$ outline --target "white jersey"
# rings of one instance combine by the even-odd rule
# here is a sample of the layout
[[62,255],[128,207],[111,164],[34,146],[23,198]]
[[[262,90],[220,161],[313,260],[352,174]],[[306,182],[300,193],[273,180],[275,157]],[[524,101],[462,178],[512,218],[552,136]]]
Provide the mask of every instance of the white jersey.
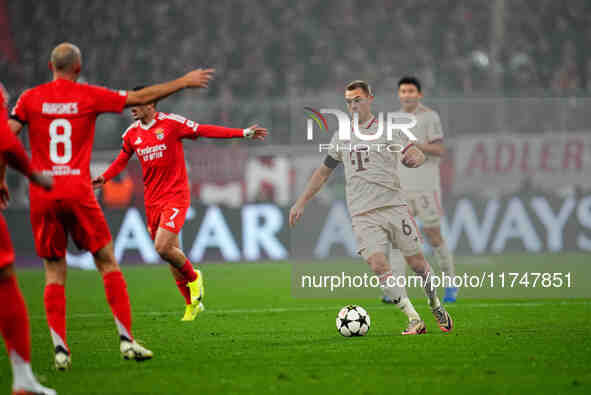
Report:
[[[378,150],[377,145],[384,147],[395,144],[402,147],[407,144],[399,134],[393,136],[394,141],[388,141],[385,129],[380,138],[373,141],[364,141],[360,139],[352,132],[350,141],[340,141],[337,131],[333,136],[328,154],[334,159],[343,163],[346,183],[346,199],[351,216],[359,215],[377,208],[407,205],[401,191],[401,185],[398,173],[399,168],[404,166],[400,163],[400,153],[385,148]],[[378,120],[374,117],[364,125],[359,125],[359,132],[370,135],[376,133],[378,128]],[[337,147],[348,147],[358,145],[358,147],[365,144],[370,146],[368,150],[354,152],[346,149],[337,149]]]
[[[400,172],[400,179],[404,189],[405,190],[417,192],[422,191],[440,190],[440,171],[439,166],[441,157],[425,154],[426,160],[424,164],[417,168],[407,168],[403,166]],[[410,130],[417,138],[419,144],[442,142],[443,138],[443,134],[441,122],[437,113],[433,110],[421,104],[420,103],[414,113],[418,124]]]

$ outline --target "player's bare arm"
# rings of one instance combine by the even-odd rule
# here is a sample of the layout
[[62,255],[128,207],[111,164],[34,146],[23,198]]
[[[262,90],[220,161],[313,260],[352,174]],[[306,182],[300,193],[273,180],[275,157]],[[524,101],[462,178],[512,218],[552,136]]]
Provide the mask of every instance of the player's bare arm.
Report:
[[103,174],[97,177],[92,180],[92,185],[94,189],[98,189],[111,179],[118,175],[126,166],[128,162],[133,155],[129,153],[122,149],[119,154],[115,160]]
[[417,148],[418,148],[424,153],[428,155],[441,157],[445,154],[446,150],[444,144],[439,142],[434,142],[430,143],[427,143],[423,144],[417,143],[415,144]]
[[215,69],[197,69],[192,71],[177,79],[167,82],[146,87],[136,91],[128,91],[125,107],[147,104],[165,98],[174,93],[186,88],[206,88],[213,77]]
[[18,135],[21,131],[22,130],[24,125],[22,124],[18,121],[14,119],[9,119],[8,121],[9,129],[16,135]]
[[28,177],[31,182],[36,184],[47,190],[53,189],[53,178],[38,171],[33,170],[31,163],[21,143],[14,135],[10,135],[10,132],[6,131],[7,136],[5,137],[9,142],[1,152],[0,150],[2,166],[0,164],[0,209],[6,208],[10,198],[6,185],[5,180],[6,165],[8,164]]
[[302,215],[304,211],[304,207],[309,200],[312,199],[325,183],[334,169],[323,164],[316,169],[308,182],[304,191],[298,198],[290,210],[289,221],[290,226],[294,226]]

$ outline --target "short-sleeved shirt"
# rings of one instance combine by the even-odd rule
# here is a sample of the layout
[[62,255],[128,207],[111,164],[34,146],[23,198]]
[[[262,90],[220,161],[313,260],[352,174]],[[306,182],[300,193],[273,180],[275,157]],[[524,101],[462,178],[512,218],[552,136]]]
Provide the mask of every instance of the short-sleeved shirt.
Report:
[[[417,168],[407,168],[403,166],[400,172],[400,178],[404,190],[415,191],[413,192],[440,190],[440,171],[439,167],[440,161],[440,157],[426,154],[426,160],[424,164]],[[410,130],[417,138],[419,144],[432,143],[441,143],[443,140],[443,134],[441,122],[437,113],[433,110],[421,104],[420,103],[414,113],[418,124]]]
[[142,166],[144,182],[144,199],[146,207],[158,206],[172,201],[187,204],[190,200],[190,191],[184,155],[182,139],[186,138],[193,139],[199,137],[199,124],[178,115],[158,112],[150,124],[144,125],[139,121],[134,122],[125,132],[122,137],[122,149],[129,154],[136,153]]
[[10,116],[23,124],[27,125],[33,166],[47,174],[54,176],[54,189],[48,192],[31,183],[30,190],[32,199],[39,198],[55,199],[82,196],[92,193],[90,170],[91,153],[94,139],[96,118],[99,114],[110,112],[119,113],[124,109],[127,95],[126,91],[115,91],[97,86],[79,83],[63,79],[59,79],[30,89],[22,93]]
[[[333,136],[329,146],[328,155],[338,161],[343,163],[346,183],[346,197],[349,210],[351,216],[359,215],[377,208],[406,205],[401,189],[398,173],[401,166],[399,149],[386,149],[386,146],[393,145],[403,147],[408,143],[398,135],[393,135],[393,140],[389,141],[385,130],[379,139],[372,141],[364,141],[360,139],[352,132],[350,141],[340,141],[337,131]],[[375,134],[378,130],[378,120],[374,117],[359,127],[360,133]],[[364,143],[372,146],[367,150],[362,150]],[[360,148],[349,150],[349,146]],[[336,149],[340,146],[344,149]],[[379,144],[383,148],[378,148]]]

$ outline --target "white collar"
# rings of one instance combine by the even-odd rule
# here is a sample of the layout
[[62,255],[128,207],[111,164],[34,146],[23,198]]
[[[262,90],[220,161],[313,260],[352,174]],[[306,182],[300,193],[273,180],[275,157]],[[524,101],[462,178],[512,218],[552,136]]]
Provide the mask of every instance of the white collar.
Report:
[[140,127],[145,130],[149,130],[156,122],[156,118],[157,114],[156,114],[152,121],[145,125],[140,121],[138,119],[139,125]]

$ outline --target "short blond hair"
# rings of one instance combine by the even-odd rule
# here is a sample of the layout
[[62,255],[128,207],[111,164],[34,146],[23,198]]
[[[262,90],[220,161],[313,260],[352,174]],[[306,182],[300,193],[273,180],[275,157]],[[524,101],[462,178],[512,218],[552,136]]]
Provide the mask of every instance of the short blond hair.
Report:
[[368,96],[373,96],[373,93],[370,85],[366,81],[360,80],[356,80],[347,84],[346,89],[347,91],[351,91],[359,88],[363,90]]

